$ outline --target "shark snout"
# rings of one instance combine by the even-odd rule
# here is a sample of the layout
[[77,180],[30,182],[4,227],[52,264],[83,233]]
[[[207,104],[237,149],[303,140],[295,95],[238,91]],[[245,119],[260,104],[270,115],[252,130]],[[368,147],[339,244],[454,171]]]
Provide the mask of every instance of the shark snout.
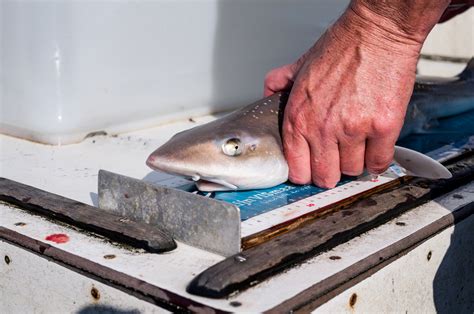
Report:
[[147,159],[146,161],[146,165],[151,168],[157,170],[163,166],[163,160],[157,156],[153,154],[151,154]]
[[155,157],[152,155],[151,155],[147,158],[146,163],[146,165],[150,167],[152,167],[155,161]]
[[155,170],[163,171],[172,174],[187,177],[195,177],[200,175],[196,171],[197,166],[189,165],[166,154],[158,153],[156,151],[147,158],[146,162],[147,166]]
[[153,153],[147,158],[146,163],[149,167],[155,170],[170,171],[173,165],[172,164],[169,160],[169,159],[163,156]]

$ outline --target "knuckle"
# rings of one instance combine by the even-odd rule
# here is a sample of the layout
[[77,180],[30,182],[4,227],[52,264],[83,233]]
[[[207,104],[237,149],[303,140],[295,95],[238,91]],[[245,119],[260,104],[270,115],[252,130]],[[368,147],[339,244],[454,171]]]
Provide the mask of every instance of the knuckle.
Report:
[[292,132],[299,131],[301,132],[305,130],[307,125],[307,122],[304,116],[298,112],[297,108],[294,108],[297,106],[291,106],[285,113],[285,118],[286,120],[284,124],[284,128],[287,132],[292,131]]
[[373,131],[377,136],[384,137],[388,136],[396,132],[397,128],[397,124],[390,120],[382,119],[379,120],[381,121],[374,121],[372,125]]
[[343,122],[343,132],[345,137],[350,138],[360,137],[360,135],[364,132],[363,128],[360,124],[355,121],[351,119],[349,119]]
[[333,128],[331,123],[326,123],[328,124],[323,124],[318,126],[314,131],[314,133],[319,135],[319,136],[324,143],[323,144],[337,137],[336,134],[335,130]]

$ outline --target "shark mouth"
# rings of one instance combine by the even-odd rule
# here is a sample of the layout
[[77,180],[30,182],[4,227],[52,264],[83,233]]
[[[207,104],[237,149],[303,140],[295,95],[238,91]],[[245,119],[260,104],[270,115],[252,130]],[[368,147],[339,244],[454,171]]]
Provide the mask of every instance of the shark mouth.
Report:
[[208,192],[219,191],[238,190],[237,186],[234,185],[224,180],[215,178],[206,178],[204,179],[198,176],[193,176],[192,179],[196,184],[197,188],[201,191]]

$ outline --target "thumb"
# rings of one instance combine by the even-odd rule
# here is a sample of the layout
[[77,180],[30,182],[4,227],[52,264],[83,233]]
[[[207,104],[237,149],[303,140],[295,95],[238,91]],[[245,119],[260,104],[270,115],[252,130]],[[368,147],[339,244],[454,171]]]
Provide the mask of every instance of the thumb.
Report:
[[300,70],[311,52],[311,49],[304,54],[294,63],[288,64],[274,69],[267,73],[265,77],[264,86],[264,96],[266,97],[280,91],[287,90],[291,88]]
[[295,74],[294,68],[293,64],[289,64],[278,68],[276,68],[267,73],[265,77],[264,86],[264,96],[266,97],[271,95],[277,92],[282,91],[288,89],[293,85]]

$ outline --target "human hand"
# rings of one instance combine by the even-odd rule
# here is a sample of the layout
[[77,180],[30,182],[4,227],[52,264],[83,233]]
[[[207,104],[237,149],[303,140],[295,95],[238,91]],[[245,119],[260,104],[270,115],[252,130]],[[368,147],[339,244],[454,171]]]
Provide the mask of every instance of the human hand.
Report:
[[289,165],[289,179],[296,184],[307,184],[311,182],[321,187],[330,188],[334,187],[340,179],[341,173],[354,176],[362,173],[365,166],[370,173],[381,173],[388,167],[393,157],[395,143],[402,127],[406,110],[414,86],[416,64],[423,41],[427,34],[416,33],[413,37],[364,7],[350,7],[344,14],[316,43],[313,47],[294,64],[287,65],[269,72],[265,81],[265,96],[292,87],[290,97],[285,110],[283,126],[283,143],[285,155]]

